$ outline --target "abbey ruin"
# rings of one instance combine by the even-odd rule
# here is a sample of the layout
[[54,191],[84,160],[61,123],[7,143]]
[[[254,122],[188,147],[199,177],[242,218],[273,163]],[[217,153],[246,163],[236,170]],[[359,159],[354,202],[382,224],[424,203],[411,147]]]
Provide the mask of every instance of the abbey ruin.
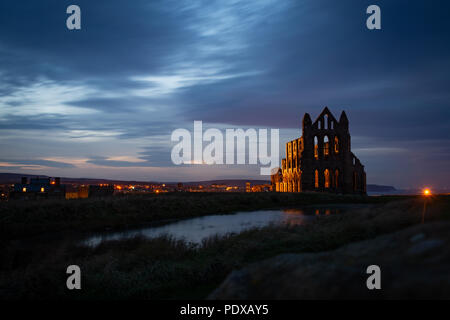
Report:
[[313,123],[308,112],[304,115],[302,123],[302,137],[286,143],[286,158],[282,160],[281,167],[271,175],[272,189],[278,192],[300,192],[311,191],[350,194],[366,194],[366,174],[360,160],[351,152],[351,137],[349,131],[349,123],[346,115],[343,110],[338,122],[326,106],[323,111]]

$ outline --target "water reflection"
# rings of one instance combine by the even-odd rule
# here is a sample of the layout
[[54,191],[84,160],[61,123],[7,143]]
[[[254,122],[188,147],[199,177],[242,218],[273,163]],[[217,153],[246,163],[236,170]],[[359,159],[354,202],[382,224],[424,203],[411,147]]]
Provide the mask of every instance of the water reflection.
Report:
[[220,236],[231,233],[239,233],[248,229],[257,228],[273,225],[282,225],[295,226],[307,223],[319,215],[326,215],[335,214],[340,212],[339,208],[323,207],[316,208],[306,207],[299,209],[273,210],[264,210],[248,212],[240,212],[228,215],[212,215],[183,220],[161,226],[145,228],[107,234],[97,234],[82,242],[90,246],[95,246],[104,241],[125,239],[137,236],[143,236],[148,238],[152,238],[164,235],[168,235],[178,239],[182,239],[194,243],[201,243],[203,239],[216,235]]

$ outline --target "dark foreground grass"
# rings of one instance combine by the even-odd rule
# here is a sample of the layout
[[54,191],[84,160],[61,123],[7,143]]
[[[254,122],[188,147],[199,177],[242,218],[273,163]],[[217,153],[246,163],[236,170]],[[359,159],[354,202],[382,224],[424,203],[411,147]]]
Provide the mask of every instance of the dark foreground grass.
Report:
[[0,202],[0,240],[17,239],[57,231],[61,232],[115,230],[139,226],[159,221],[186,218],[211,214],[225,214],[243,210],[254,210],[271,208],[292,207],[310,204],[374,202],[392,200],[392,197],[347,196],[328,194],[258,193],[170,193],[168,194],[155,194],[120,196],[100,199],[19,201]]
[[[205,298],[234,269],[256,261],[286,252],[317,252],[331,250],[352,242],[375,237],[382,234],[393,232],[412,225],[421,223],[424,205],[424,198],[416,198],[384,203],[366,209],[358,209],[353,212],[320,217],[310,224],[303,226],[281,227],[272,227],[250,230],[237,235],[231,235],[220,238],[211,238],[198,247],[165,237],[150,240],[142,238],[106,242],[95,248],[77,246],[69,242],[35,244],[26,246],[12,240],[2,249],[0,259],[0,299],[162,299]],[[425,216],[425,223],[432,221],[446,220],[450,218],[450,198],[445,195],[428,200]],[[66,267],[71,264],[80,265],[82,272],[82,290],[70,291],[66,289]]]

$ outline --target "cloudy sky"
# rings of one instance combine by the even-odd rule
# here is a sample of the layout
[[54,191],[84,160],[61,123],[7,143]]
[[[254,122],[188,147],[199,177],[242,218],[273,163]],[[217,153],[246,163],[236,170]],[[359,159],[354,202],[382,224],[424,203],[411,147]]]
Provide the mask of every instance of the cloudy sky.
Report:
[[[181,181],[222,178],[261,178],[256,166],[173,166],[170,159],[172,131],[177,128],[193,129],[193,120],[202,120],[206,126],[221,128],[279,128],[281,149],[287,140],[299,137],[302,115],[308,111],[314,119],[326,105],[337,116],[345,109],[349,118],[353,151],[365,165],[369,183],[388,184],[400,187],[448,187],[450,178],[450,6],[447,1],[251,0],[184,0],[32,1],[2,0],[0,6],[0,172],[40,173],[54,176],[93,177],[169,181]],[[72,32],[66,28],[66,8],[71,4],[80,5],[82,15],[82,30]],[[365,25],[367,7],[372,4],[381,6],[382,30],[370,32]]]

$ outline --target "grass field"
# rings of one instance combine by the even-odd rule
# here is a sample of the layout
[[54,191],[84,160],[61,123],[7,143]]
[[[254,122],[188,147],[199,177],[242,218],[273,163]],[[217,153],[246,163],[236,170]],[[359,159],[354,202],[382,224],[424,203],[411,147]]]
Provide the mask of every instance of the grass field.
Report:
[[[286,252],[317,252],[334,249],[345,244],[392,232],[423,222],[424,197],[345,197],[332,195],[282,194],[261,193],[257,194],[178,194],[161,196],[70,201],[47,201],[35,206],[31,203],[6,203],[1,209],[2,238],[0,260],[0,299],[160,299],[205,298],[232,270],[262,259]],[[133,225],[159,220],[183,218],[215,213],[228,213],[238,210],[252,210],[266,208],[294,207],[314,203],[357,203],[376,203],[369,209],[359,209],[343,214],[322,216],[305,226],[271,227],[250,230],[236,235],[208,239],[200,246],[195,246],[166,237],[154,239],[135,238],[127,240],[106,242],[94,248],[77,245],[70,239],[59,241],[24,242],[18,239],[45,232],[50,233],[59,229],[76,231],[91,230],[108,227],[119,228],[122,224]],[[425,222],[450,219],[450,196],[438,196],[428,200]],[[70,291],[66,289],[66,267],[71,264],[80,265],[82,272],[82,290]]]

